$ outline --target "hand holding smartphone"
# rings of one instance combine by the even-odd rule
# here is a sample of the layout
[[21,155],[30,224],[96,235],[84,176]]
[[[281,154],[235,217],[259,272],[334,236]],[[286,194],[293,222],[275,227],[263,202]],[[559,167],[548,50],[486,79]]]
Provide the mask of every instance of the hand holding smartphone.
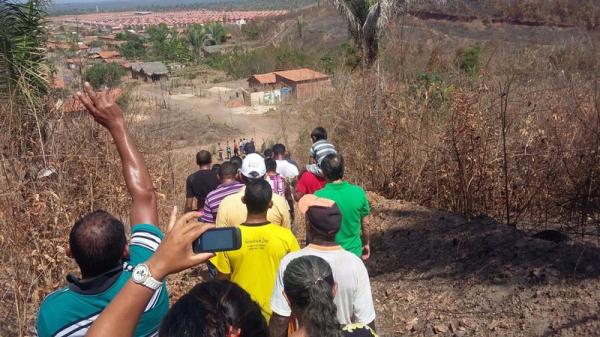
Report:
[[237,250],[241,248],[241,230],[237,227],[227,227],[223,228],[213,228],[206,231],[192,243],[192,247],[195,254],[211,252],[217,252]]

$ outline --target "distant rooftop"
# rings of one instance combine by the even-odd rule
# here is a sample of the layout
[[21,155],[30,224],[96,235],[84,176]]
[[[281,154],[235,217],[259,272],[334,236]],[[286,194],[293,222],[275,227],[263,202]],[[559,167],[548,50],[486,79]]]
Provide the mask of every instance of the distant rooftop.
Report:
[[325,79],[329,78],[328,75],[306,68],[302,68],[300,69],[288,70],[284,71],[280,71],[273,73],[276,75],[295,82],[300,82],[312,80]]

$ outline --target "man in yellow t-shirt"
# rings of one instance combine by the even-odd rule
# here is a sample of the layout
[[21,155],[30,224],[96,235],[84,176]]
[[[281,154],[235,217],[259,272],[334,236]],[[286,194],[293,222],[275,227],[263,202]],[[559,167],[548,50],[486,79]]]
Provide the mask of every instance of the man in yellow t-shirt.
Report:
[[[217,227],[228,227],[237,226],[245,221],[248,214],[245,206],[242,201],[245,191],[245,186],[239,192],[225,197],[221,202],[217,213],[216,224]],[[264,159],[260,154],[253,153],[248,155],[244,158],[240,172],[240,177],[247,186],[252,181],[264,179],[266,172],[266,168]],[[288,204],[284,197],[273,193],[271,198],[272,204],[267,213],[266,217],[269,222],[288,228],[291,228],[291,222]]]
[[267,211],[271,206],[272,189],[267,181],[260,179],[251,182],[247,185],[243,199],[248,214],[245,222],[239,225],[241,232],[242,244],[240,250],[217,253],[212,262],[219,272],[219,278],[229,278],[249,293],[252,298],[260,305],[264,316],[268,322],[271,315],[270,300],[273,290],[280,261],[288,253],[299,250],[299,245],[294,235],[289,229],[270,223],[267,219]]

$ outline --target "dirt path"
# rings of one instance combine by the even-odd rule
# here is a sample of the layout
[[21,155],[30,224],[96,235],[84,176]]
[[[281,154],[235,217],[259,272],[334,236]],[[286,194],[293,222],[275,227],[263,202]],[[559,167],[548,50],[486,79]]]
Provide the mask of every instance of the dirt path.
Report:
[[[240,107],[230,108],[226,106],[228,95],[213,94],[205,97],[201,97],[186,93],[182,94],[171,93],[157,84],[144,83],[137,88],[135,95],[139,95],[144,100],[154,101],[156,105],[166,107],[155,113],[152,117],[152,124],[159,120],[163,122],[164,126],[161,130],[160,135],[174,140],[176,149],[195,151],[201,147],[205,148],[219,142],[233,141],[235,139],[245,138],[249,139],[254,138],[258,147],[264,142],[288,140],[288,145],[292,146],[296,139],[297,131],[300,125],[295,116],[293,107],[274,107],[272,111],[262,114],[252,114],[250,107]],[[216,83],[213,87],[223,87],[228,86],[232,88],[239,87],[239,83]],[[286,124],[285,135],[282,129],[282,116]],[[257,110],[267,110],[269,107],[258,107]]]
[[371,195],[376,226],[373,242],[373,257],[367,264],[371,277],[381,335],[388,336],[598,336],[600,327],[600,251],[597,247],[585,246],[574,243],[555,243],[531,238],[516,229],[498,224],[488,219],[478,219],[470,222],[461,217],[399,201],[392,201]]

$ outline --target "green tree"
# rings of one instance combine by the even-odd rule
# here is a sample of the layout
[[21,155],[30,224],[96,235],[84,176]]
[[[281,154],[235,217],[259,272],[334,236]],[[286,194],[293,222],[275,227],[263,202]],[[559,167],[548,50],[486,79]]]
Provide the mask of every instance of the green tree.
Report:
[[121,45],[119,49],[121,54],[126,58],[131,59],[139,59],[145,57],[146,53],[146,48],[143,43],[145,42],[144,38],[138,35],[128,32],[122,36],[126,42]]
[[87,69],[84,75],[85,80],[89,82],[93,87],[97,88],[105,86],[110,87],[116,87],[120,83],[121,77],[125,75],[125,70],[119,65],[115,63],[98,63]]
[[162,61],[172,61],[186,63],[192,60],[192,56],[188,47],[188,42],[180,37],[178,33],[175,29],[169,29],[163,22],[157,26],[152,26],[145,31],[150,35],[149,40],[152,46],[151,51],[151,58]]
[[213,40],[214,40],[215,44],[220,44],[225,42],[227,38],[227,34],[225,29],[223,25],[217,22],[213,22],[213,23],[207,25],[206,28],[206,32],[211,35]]
[[188,33],[187,35],[188,41],[192,47],[194,52],[194,56],[198,57],[204,44],[204,41],[207,35],[205,29],[200,24],[194,24],[188,27]]

